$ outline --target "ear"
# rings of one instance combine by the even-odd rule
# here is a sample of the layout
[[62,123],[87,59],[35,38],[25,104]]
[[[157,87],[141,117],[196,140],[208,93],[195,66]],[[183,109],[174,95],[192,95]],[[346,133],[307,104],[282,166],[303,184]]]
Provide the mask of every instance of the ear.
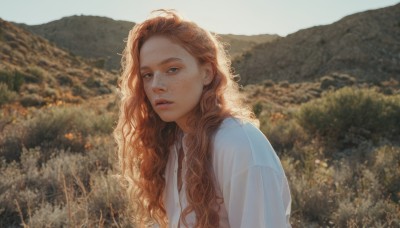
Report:
[[214,77],[214,73],[213,68],[211,63],[207,63],[202,66],[203,70],[203,85],[207,85],[211,83]]

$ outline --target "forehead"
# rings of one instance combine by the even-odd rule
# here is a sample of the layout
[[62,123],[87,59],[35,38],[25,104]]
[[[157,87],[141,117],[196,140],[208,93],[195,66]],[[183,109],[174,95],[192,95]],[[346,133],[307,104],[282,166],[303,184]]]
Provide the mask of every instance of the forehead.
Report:
[[145,66],[161,62],[166,59],[171,58],[179,58],[184,60],[191,59],[195,58],[180,44],[165,36],[153,36],[146,40],[140,49],[140,55],[139,57],[141,66]]

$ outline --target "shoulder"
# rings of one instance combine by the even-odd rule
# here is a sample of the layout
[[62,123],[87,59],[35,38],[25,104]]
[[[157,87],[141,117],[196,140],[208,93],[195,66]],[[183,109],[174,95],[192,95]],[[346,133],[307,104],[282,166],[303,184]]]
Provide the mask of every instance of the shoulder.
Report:
[[238,174],[247,170],[252,167],[257,166],[268,167],[275,171],[279,175],[284,175],[279,159],[268,140],[258,128],[251,123],[235,118],[227,118],[222,123],[216,132],[214,137],[213,152],[213,166],[218,176],[230,176]]

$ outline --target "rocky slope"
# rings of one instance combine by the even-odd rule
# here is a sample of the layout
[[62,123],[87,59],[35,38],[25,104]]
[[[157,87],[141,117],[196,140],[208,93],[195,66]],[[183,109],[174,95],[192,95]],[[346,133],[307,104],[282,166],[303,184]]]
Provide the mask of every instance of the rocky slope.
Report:
[[[87,58],[105,60],[105,69],[119,69],[121,56],[119,55],[122,51],[125,45],[124,41],[127,37],[130,29],[136,24],[132,22],[118,21],[105,17],[91,16],[73,16],[69,17],[65,17],[61,19],[44,24],[31,26],[21,24],[19,25],[45,38],[54,43],[58,46],[64,48],[77,55]],[[273,41],[279,37],[278,35],[259,35],[251,36],[227,34],[220,35],[222,41],[228,44],[227,49],[231,56],[235,57],[254,46],[261,43]]]
[[259,44],[243,55],[233,63],[237,73],[241,74],[241,84],[248,84],[257,83],[267,79],[278,81],[288,80],[289,82],[312,81],[325,75],[330,75],[334,73],[342,73],[351,75],[361,80],[374,81],[380,81],[392,78],[400,80],[400,3],[390,7],[359,13],[345,17],[337,22],[329,25],[313,27],[299,31],[270,43]]
[[81,99],[85,99],[94,96],[111,93],[116,83],[116,76],[107,71],[95,68],[86,61],[79,57],[72,55],[66,51],[61,49],[44,39],[9,22],[0,19],[0,82],[8,85],[8,89],[17,92],[20,100],[27,99],[32,99],[27,104],[37,105],[60,101],[71,102],[77,102]]
[[39,35],[60,47],[68,50],[72,53],[87,58],[96,59],[104,62],[104,67],[107,69],[119,69],[121,56],[124,46],[124,40],[128,35],[129,30],[134,26],[134,22],[120,21],[116,21],[110,18],[95,16],[73,16],[69,17],[65,17],[59,20],[53,21],[45,24],[29,26],[25,25],[20,25],[32,32]]

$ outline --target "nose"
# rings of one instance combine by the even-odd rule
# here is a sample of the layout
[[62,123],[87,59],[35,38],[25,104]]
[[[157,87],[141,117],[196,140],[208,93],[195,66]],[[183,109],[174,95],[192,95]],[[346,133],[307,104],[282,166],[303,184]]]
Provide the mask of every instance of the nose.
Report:
[[152,87],[153,92],[158,93],[165,91],[166,91],[166,83],[164,79],[163,74],[160,72],[154,72],[152,83],[151,85]]

